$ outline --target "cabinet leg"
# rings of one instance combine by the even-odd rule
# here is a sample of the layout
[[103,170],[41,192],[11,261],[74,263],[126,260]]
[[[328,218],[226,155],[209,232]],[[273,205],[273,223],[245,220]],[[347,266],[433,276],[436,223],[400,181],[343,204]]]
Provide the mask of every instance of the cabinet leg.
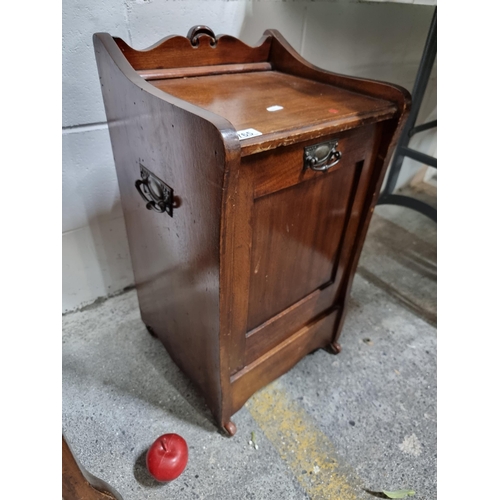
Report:
[[235,424],[231,421],[227,422],[229,423],[223,424],[224,431],[225,430],[230,437],[234,436],[237,430],[237,428]]
[[341,345],[337,342],[332,342],[330,345],[331,352],[336,355],[340,353],[342,349]]
[[145,325],[147,330],[152,337],[157,338],[158,338],[158,337],[154,331],[153,328],[148,325]]

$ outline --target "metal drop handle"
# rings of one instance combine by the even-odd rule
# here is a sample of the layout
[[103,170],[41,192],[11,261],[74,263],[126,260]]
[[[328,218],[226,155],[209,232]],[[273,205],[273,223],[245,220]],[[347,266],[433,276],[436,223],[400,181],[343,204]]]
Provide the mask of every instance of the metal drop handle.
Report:
[[141,179],[135,181],[135,186],[136,188],[142,198],[146,203],[146,208],[162,214],[165,212],[172,217],[174,205],[173,201],[174,201],[173,189],[155,175],[140,163]]
[[210,39],[210,44],[212,47],[216,47],[217,43],[216,37],[213,31],[207,26],[201,25],[194,26],[188,31],[187,37],[190,41],[193,47],[199,47],[199,42],[200,36],[205,35],[209,36],[211,40]]
[[316,171],[320,171],[325,172],[338,163],[342,157],[342,152],[337,150],[338,144],[338,140],[334,140],[306,147],[304,150],[304,165],[305,169],[310,169]]

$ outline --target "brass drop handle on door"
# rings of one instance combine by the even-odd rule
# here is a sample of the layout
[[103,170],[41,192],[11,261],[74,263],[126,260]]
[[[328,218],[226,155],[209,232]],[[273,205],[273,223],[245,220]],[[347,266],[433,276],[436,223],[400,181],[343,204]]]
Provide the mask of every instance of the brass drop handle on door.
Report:
[[338,140],[333,140],[306,147],[304,150],[304,168],[313,170],[325,172],[338,163],[342,157],[342,153],[337,150],[338,144]]

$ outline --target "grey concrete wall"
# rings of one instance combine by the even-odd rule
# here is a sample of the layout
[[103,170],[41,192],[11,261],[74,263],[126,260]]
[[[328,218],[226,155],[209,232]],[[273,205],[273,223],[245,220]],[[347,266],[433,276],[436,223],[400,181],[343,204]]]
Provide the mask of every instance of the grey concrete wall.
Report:
[[[191,26],[201,24],[209,25],[217,33],[233,34],[250,44],[255,44],[267,28],[277,28],[301,54],[313,63],[328,70],[380,79],[400,84],[411,90],[434,8],[430,6],[384,3],[363,3],[351,0],[325,1],[301,0],[297,1],[217,0],[130,0],[85,1],[63,0],[63,311],[68,311],[92,302],[99,297],[114,293],[133,283],[133,279],[118,188],[92,45],[92,33],[103,31],[120,37],[135,48],[146,48],[165,36],[172,34],[185,35]],[[422,120],[436,111],[435,74],[430,83],[421,114]],[[427,132],[418,138],[420,149],[435,155],[435,133]],[[419,165],[407,160],[400,181],[408,180]]]

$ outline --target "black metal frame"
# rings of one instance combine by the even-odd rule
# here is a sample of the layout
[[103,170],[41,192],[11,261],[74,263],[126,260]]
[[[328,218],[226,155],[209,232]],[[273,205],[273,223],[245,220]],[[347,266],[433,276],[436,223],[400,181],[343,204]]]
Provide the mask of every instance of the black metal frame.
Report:
[[417,211],[437,222],[437,209],[417,199],[407,196],[393,194],[404,159],[408,157],[437,169],[437,159],[408,147],[410,138],[415,134],[438,126],[436,120],[417,126],[415,125],[436,56],[437,50],[437,6],[434,13],[412,93],[412,107],[407,121],[397,144],[385,186],[378,201],[378,205],[391,204],[403,206]]

